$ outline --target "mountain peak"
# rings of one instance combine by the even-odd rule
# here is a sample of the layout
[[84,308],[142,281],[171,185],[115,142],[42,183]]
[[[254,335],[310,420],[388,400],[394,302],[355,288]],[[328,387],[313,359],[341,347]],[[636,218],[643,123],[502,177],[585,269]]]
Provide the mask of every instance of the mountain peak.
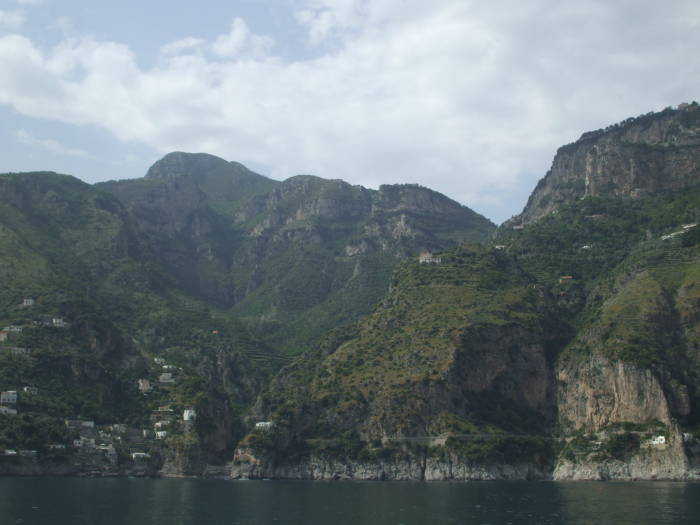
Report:
[[508,222],[515,223],[530,223],[563,205],[588,196],[621,196],[634,197],[669,190],[677,190],[700,182],[700,107],[696,102],[689,104],[682,104],[676,109],[669,108],[628,119],[600,130],[584,133],[578,141],[559,148],[549,172],[538,183],[522,213]]
[[147,178],[171,178],[186,175],[194,175],[205,172],[227,165],[227,161],[219,157],[210,154],[202,153],[170,152],[151,166],[145,176]]

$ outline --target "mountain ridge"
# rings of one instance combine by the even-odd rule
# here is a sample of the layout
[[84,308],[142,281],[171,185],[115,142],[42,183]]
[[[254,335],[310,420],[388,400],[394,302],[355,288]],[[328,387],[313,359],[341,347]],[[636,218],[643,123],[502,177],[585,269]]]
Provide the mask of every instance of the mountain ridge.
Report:
[[[496,229],[489,221],[439,193],[414,185],[386,185],[374,190],[304,174],[277,182],[214,156],[176,152],[155,163],[148,177],[90,185],[56,174],[0,175],[0,327],[0,390],[18,392],[19,402],[2,402],[0,448],[34,447],[42,460],[33,463],[0,455],[0,473],[68,472],[331,479],[700,479],[700,299],[700,188],[697,104],[631,119],[559,149],[550,173],[538,184],[522,216]],[[98,430],[75,430],[76,417],[93,418]],[[56,455],[49,443],[87,442]],[[90,439],[103,439],[104,449],[89,447]],[[151,455],[148,461],[130,456],[134,450]]]

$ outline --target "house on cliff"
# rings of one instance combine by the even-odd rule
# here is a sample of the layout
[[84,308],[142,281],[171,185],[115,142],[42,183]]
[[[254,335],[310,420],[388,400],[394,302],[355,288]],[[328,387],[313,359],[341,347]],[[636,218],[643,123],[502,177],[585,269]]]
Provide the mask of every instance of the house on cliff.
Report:
[[421,252],[418,258],[420,264],[441,264],[441,257],[434,257],[431,252],[425,251],[426,252]]

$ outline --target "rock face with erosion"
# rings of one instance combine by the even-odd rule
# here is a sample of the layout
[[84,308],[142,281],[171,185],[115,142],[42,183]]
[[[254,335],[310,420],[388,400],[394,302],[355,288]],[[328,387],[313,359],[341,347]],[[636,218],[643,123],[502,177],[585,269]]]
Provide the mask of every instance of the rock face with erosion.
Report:
[[663,191],[683,188],[697,183],[700,172],[700,108],[695,104],[676,110],[667,109],[663,112],[630,119],[605,129],[583,134],[579,140],[560,148],[555,156],[551,169],[539,182],[530,197],[521,215],[511,220],[513,224],[532,222],[565,204],[584,197],[609,195],[637,197]]

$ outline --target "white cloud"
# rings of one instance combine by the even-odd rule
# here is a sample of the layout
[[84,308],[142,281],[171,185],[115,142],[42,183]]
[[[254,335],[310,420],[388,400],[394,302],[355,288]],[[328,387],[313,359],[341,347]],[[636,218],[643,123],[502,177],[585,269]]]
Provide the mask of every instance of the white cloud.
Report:
[[309,0],[297,2],[299,19],[317,45],[317,58],[286,61],[272,54],[273,39],[253,33],[243,20],[235,18],[228,32],[207,42],[189,37],[162,47],[162,61],[150,68],[142,68],[128,45],[89,39],[68,38],[49,50],[20,35],[0,36],[0,101],[31,117],[104,128],[123,141],[133,141],[164,152],[172,150],[207,151],[229,159],[270,167],[271,175],[281,177],[303,172],[365,184],[411,181],[424,183],[501,220],[518,209],[523,195],[546,170],[556,147],[586,131],[634,115],[697,97],[700,69],[695,53],[700,47],[700,3],[680,0],[666,5],[650,1],[505,1],[494,5],[476,1],[372,0]]
[[86,151],[76,148],[70,148],[53,139],[43,139],[35,137],[25,130],[24,129],[20,129],[15,132],[16,140],[22,144],[37,147],[54,154],[65,156],[89,158],[90,156]]
[[25,19],[24,14],[20,11],[15,10],[11,11],[0,10],[0,30],[4,30],[15,31],[19,29],[24,25]]
[[197,54],[201,53],[204,41],[200,39],[192,37],[187,37],[173,42],[172,42],[161,47],[160,51],[163,56],[168,57],[176,56],[182,54]]
[[227,58],[231,58],[244,55],[248,55],[257,58],[263,57],[267,54],[274,44],[274,40],[267,36],[256,35],[251,32],[244,20],[237,17],[232,22],[229,34],[219,36],[213,44],[212,49],[215,54],[221,57]]

